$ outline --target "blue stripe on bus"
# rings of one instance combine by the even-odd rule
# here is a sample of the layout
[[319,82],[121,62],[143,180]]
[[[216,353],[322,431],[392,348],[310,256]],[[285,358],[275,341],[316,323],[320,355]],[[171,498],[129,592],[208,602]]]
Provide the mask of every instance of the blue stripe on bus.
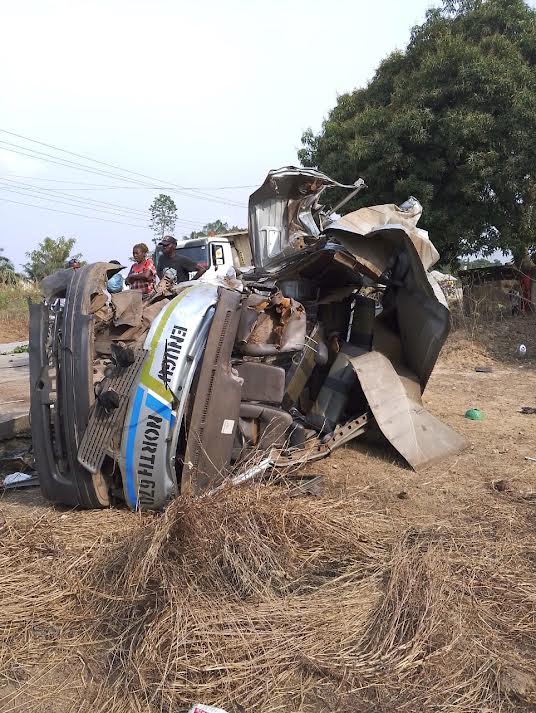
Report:
[[148,409],[150,409],[166,420],[168,420],[172,426],[176,416],[172,413],[169,403],[165,403],[159,400],[149,393],[147,393],[146,399],[145,403]]
[[126,462],[126,474],[127,496],[129,502],[129,506],[135,510],[137,507],[137,490],[135,481],[134,462],[135,440],[143,398],[145,391],[144,387],[138,386],[133,405],[130,421],[128,427],[128,432],[125,458]]

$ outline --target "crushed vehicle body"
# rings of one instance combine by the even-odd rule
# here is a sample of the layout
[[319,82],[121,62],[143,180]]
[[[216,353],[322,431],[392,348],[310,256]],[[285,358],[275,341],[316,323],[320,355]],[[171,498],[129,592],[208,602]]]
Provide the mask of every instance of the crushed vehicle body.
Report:
[[[415,471],[464,449],[466,441],[425,409],[421,397],[449,331],[449,309],[429,270],[439,257],[426,232],[416,226],[423,208],[413,197],[403,204],[367,207],[339,216],[340,208],[364,186],[363,180],[345,187],[316,170],[288,167],[271,172],[249,201],[249,249],[252,265],[225,266],[194,281],[177,284],[172,273],[166,274],[149,300],[133,289],[110,295],[106,281],[122,267],[111,263],[97,263],[56,273],[42,282],[43,301],[30,307],[31,424],[36,463],[44,496],[53,501],[92,509],[123,501],[132,509],[158,510],[179,493],[200,496],[216,492],[229,477],[237,484],[269,469],[286,469],[319,459],[370,429],[377,429]],[[332,187],[349,192],[330,212],[320,202]]]

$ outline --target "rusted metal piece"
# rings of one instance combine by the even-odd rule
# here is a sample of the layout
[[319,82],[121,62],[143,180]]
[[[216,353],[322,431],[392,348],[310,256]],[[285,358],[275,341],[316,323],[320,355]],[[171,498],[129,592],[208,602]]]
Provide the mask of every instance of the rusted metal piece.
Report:
[[240,317],[240,293],[220,289],[219,299],[209,333],[196,389],[197,396],[194,403],[190,421],[182,474],[181,492],[190,495],[198,495],[202,492],[216,487],[224,478],[229,465],[239,416],[242,380],[232,370],[230,360]]
[[426,410],[422,404],[419,383],[407,376],[401,377],[387,358],[379,352],[371,352],[351,359],[350,362],[358,378],[376,422],[384,436],[414,470],[419,470],[451,455],[456,455],[467,446],[467,441],[448,426],[440,421]]
[[306,332],[306,318],[305,311],[302,305],[294,300],[283,296],[280,291],[272,295],[266,296],[255,294],[250,295],[244,302],[237,337],[238,346],[244,355],[257,356],[266,356],[289,352],[293,352],[303,348]]
[[317,438],[313,439],[308,443],[303,451],[298,450],[290,455],[278,454],[273,454],[272,467],[281,468],[295,466],[319,460],[328,456],[335,450],[349,442],[364,433],[369,422],[369,415],[365,413],[354,419],[338,426],[333,432],[327,441],[322,442]]

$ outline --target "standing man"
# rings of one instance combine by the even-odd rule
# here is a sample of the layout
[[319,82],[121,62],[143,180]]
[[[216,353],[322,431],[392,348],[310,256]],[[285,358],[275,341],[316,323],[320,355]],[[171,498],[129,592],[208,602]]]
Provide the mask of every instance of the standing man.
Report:
[[161,279],[165,269],[172,268],[177,272],[177,283],[184,282],[189,280],[189,273],[195,272],[194,280],[199,278],[208,269],[205,267],[199,268],[195,262],[188,258],[177,253],[176,249],[177,243],[176,239],[171,236],[165,236],[158,245],[162,247],[162,254],[158,260],[157,265],[157,276]]

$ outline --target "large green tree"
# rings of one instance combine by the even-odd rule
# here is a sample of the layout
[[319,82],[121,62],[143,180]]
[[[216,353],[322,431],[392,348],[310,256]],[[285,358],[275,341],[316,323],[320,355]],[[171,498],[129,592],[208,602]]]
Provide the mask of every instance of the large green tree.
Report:
[[225,234],[226,233],[240,231],[239,227],[235,225],[231,226],[226,222],[219,219],[213,221],[208,223],[199,231],[192,231],[190,234],[190,239],[211,235]]
[[24,266],[24,270],[27,276],[32,280],[39,281],[56,271],[65,267],[65,264],[69,257],[74,258],[80,261],[81,257],[80,252],[71,256],[71,251],[77,239],[61,237],[55,239],[47,236],[38,246],[35,250],[25,253],[29,260]]
[[177,218],[177,208],[175,203],[169,195],[161,194],[154,199],[150,207],[150,225],[155,235],[154,240],[156,242],[162,239],[166,234],[173,233]]
[[398,202],[414,194],[424,206],[422,225],[428,228],[446,264],[457,256],[500,249],[522,254],[524,246],[536,244],[536,12],[521,0],[445,0],[441,8],[428,11],[424,24],[414,28],[407,50],[393,53],[383,61],[368,86],[340,96],[317,136],[310,129],[304,133],[299,158],[305,166],[316,166],[346,184],[362,176],[370,188],[354,203],[354,207],[386,202]]

